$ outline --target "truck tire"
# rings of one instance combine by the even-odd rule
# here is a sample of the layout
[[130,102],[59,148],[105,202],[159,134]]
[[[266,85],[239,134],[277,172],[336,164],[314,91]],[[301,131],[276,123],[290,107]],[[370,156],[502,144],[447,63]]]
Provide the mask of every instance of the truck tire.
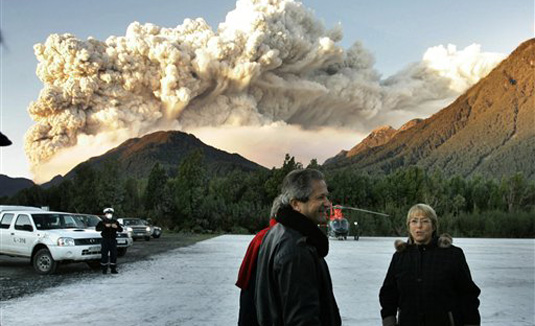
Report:
[[34,269],[38,274],[45,275],[53,274],[56,270],[58,266],[58,262],[54,260],[48,249],[44,248],[38,250],[33,259],[33,265]]
[[127,248],[117,248],[117,255],[118,257],[122,257],[126,254],[127,250]]

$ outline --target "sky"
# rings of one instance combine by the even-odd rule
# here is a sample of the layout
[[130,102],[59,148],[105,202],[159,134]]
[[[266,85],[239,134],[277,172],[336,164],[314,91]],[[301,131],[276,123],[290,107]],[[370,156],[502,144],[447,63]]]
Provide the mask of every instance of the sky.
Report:
[[[240,264],[252,236],[238,235],[223,235],[141,261],[125,264],[118,260],[119,275],[85,274],[78,280],[28,296],[3,302],[0,311],[0,323],[7,325],[31,325],[38,321],[38,325],[71,325],[75,319],[79,325],[188,325],[194,326],[236,325],[239,306],[239,290],[235,285]],[[456,238],[453,243],[462,248],[471,272],[472,279],[481,290],[479,310],[483,326],[526,326],[534,324],[535,295],[534,286],[534,239],[476,239]],[[361,237],[359,241],[330,241],[327,260],[332,280],[334,293],[344,325],[381,325],[378,294],[394,250],[394,238]],[[119,307],[119,313],[96,313],[97,307]],[[143,245],[138,242],[133,245]]]
[[[286,152],[305,164],[315,157],[320,162],[354,146],[376,127],[389,124],[397,128],[410,119],[427,117],[444,107],[488,72],[521,43],[534,35],[534,4],[533,0],[504,1],[367,1],[361,0],[301,1],[313,13],[294,7],[284,10],[289,13],[279,34],[273,32],[279,28],[270,18],[275,9],[250,8],[242,1],[241,9],[230,16],[222,33],[217,28],[236,6],[236,1],[170,0],[140,1],[0,0],[0,26],[3,44],[0,48],[0,130],[13,141],[13,146],[0,148],[0,174],[45,182],[58,173],[64,174],[77,164],[92,156],[101,154],[131,137],[138,137],[157,130],[181,130],[193,134],[209,145],[238,154],[269,168],[282,164]],[[75,53],[61,52],[72,64],[71,75],[64,71],[57,73],[58,39],[45,43],[50,34],[72,33],[77,40]],[[81,64],[88,50],[90,58],[98,58],[107,71],[118,69],[119,75],[98,75],[97,81],[81,80],[86,70]],[[38,62],[33,46],[39,43],[42,62],[41,78],[57,88],[39,97],[46,84],[36,76]],[[167,40],[142,42],[155,35],[146,22],[171,31]],[[178,44],[183,41],[177,60],[171,68],[166,50]],[[157,44],[140,56],[124,49],[132,44],[139,49],[150,44]],[[183,19],[203,17],[210,29],[201,24],[185,23]],[[115,89],[118,80],[134,86],[127,91]],[[108,48],[91,47],[87,37],[92,37]],[[132,73],[132,65],[146,72],[140,77]],[[25,135],[30,129],[30,136],[25,153]],[[38,118],[40,122],[33,121],[28,109]],[[136,21],[142,24],[128,28]]]

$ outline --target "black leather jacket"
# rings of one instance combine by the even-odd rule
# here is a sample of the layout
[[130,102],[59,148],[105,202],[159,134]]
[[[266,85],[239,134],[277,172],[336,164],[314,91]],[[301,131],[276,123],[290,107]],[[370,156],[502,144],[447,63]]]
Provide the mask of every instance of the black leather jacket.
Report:
[[[304,325],[308,326],[321,325],[341,326],[341,317],[332,290],[332,283],[327,264],[314,245],[310,244],[308,237],[296,229],[286,226],[281,222],[273,227],[264,238],[259,252],[256,279],[256,288],[255,302],[259,325],[263,326],[286,325]],[[307,219],[302,215],[295,212],[300,218]]]

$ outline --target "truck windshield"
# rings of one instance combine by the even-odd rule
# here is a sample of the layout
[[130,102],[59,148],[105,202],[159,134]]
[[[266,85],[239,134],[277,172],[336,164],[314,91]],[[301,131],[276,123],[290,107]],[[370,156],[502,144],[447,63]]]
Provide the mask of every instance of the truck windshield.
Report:
[[71,228],[85,228],[84,224],[78,219],[71,215],[67,214],[32,214],[35,225],[38,230],[62,229]]
[[123,221],[125,226],[142,225],[146,225],[141,221],[143,220],[137,219],[124,219]]
[[98,216],[94,215],[74,215],[74,217],[84,225],[84,227],[90,228],[94,228],[100,221],[100,219]]

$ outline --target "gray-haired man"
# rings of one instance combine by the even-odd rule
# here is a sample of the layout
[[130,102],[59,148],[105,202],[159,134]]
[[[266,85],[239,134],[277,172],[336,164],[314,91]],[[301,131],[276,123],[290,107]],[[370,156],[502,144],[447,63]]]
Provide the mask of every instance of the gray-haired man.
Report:
[[279,223],[271,228],[262,241],[257,262],[255,303],[259,325],[341,325],[341,319],[332,288],[330,273],[324,258],[328,253],[329,244],[326,236],[316,225],[326,222],[326,211],[330,204],[326,182],[321,172],[313,169],[304,169],[291,171],[284,179],[280,196],[280,207],[277,211],[276,219]]

